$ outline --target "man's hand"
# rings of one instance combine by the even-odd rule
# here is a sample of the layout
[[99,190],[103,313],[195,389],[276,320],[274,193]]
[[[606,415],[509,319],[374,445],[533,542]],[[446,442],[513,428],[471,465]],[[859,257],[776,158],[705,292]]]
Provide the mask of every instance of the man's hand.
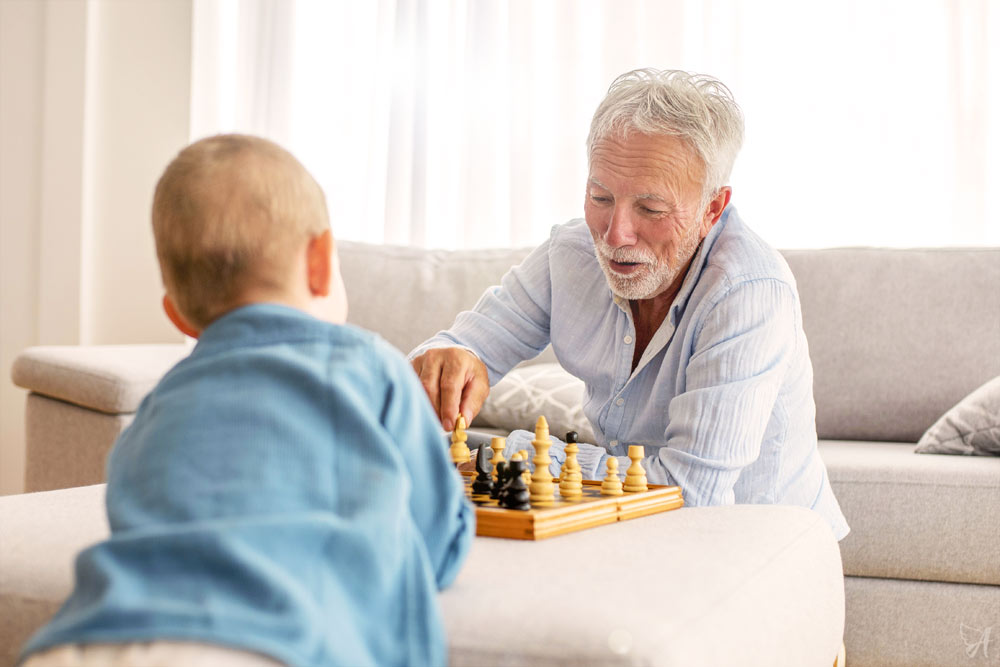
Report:
[[459,412],[465,417],[466,424],[470,424],[481,408],[489,392],[488,374],[485,365],[473,354],[462,348],[439,348],[432,349],[413,359],[412,364],[421,381],[433,407],[437,413],[445,430],[452,431]]

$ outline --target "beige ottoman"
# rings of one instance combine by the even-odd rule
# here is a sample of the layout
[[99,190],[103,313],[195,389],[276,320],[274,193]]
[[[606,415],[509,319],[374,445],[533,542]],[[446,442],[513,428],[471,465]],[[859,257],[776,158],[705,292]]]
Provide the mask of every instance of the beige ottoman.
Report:
[[[692,665],[831,666],[840,647],[844,628],[844,588],[839,549],[823,519],[806,509],[776,506],[735,506],[710,508],[687,508],[535,542],[478,537],[458,579],[441,597],[453,665]],[[73,556],[82,548],[108,534],[103,505],[103,484],[48,492],[0,497],[0,665],[12,665],[21,645],[56,610],[71,588]]]

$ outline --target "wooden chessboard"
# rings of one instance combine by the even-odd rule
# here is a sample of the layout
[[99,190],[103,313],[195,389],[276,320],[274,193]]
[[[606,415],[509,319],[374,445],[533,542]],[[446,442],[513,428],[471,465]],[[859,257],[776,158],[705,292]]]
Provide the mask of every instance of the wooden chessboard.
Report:
[[533,507],[527,511],[513,510],[499,507],[497,501],[471,494],[471,482],[476,474],[471,472],[463,472],[466,493],[476,506],[477,535],[482,536],[537,540],[598,526],[675,509],[684,505],[681,490],[678,486],[648,485],[648,491],[617,496],[601,496],[601,481],[583,480],[583,496],[575,501],[562,498],[556,488],[555,499],[550,507]]

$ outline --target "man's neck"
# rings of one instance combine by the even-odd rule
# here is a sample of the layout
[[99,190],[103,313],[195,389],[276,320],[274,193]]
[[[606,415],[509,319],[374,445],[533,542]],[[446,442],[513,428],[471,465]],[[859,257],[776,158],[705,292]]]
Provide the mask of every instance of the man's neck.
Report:
[[631,367],[633,372],[653,337],[664,321],[678,293],[693,260],[689,259],[687,263],[672,284],[663,292],[649,299],[631,300],[629,302],[636,334],[634,353]]

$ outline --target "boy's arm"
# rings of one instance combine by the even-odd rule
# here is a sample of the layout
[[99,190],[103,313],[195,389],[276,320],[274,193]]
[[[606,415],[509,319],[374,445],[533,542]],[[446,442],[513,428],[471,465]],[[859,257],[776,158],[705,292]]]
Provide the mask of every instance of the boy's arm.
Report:
[[441,427],[413,370],[394,349],[388,368],[392,380],[391,391],[383,418],[384,427],[396,437],[411,479],[410,511],[416,525],[423,536],[439,588],[444,588],[452,582],[467,554],[475,533],[475,513],[465,494],[464,485],[450,460]]

